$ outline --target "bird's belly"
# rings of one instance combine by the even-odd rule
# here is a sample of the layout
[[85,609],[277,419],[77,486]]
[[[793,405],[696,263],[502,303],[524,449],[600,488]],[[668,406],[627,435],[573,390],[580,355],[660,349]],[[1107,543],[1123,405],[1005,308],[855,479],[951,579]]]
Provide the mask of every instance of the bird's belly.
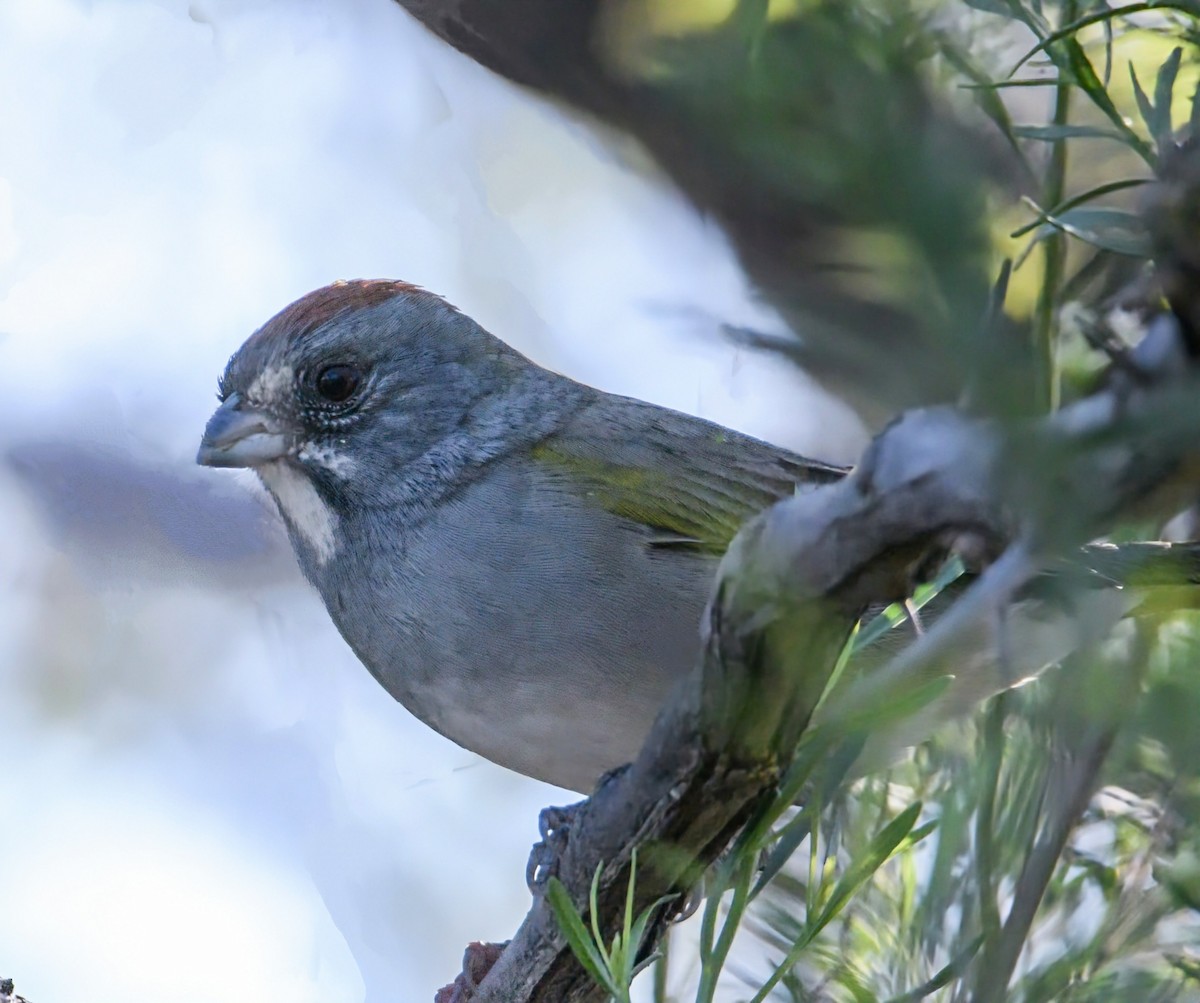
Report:
[[393,553],[384,570],[367,566],[343,579],[344,596],[334,597],[323,587],[331,613],[351,646],[384,687],[416,716],[458,744],[501,765],[563,787],[587,793],[602,774],[633,759],[672,685],[696,663],[700,618],[707,594],[713,562],[690,555],[653,553],[641,538],[603,512],[571,510],[539,512],[536,522],[481,498],[440,513],[438,520],[406,535],[402,554]]
[[560,685],[557,692],[549,697],[540,685],[509,684],[471,693],[444,689],[403,700],[414,714],[459,745],[495,763],[563,788],[588,794],[603,773],[635,759],[660,703],[652,693],[633,695],[614,693],[602,700],[573,700],[568,685]]
[[411,607],[424,609],[425,623],[375,661],[384,669],[376,673],[387,689],[420,719],[465,748],[520,773],[587,793],[601,774],[633,759],[673,683],[696,662],[701,601],[679,603],[679,597],[604,589],[592,591],[588,598],[570,598],[590,583],[563,572],[554,577],[556,588],[547,591],[544,572],[535,583],[514,566],[504,574],[483,576],[489,585],[480,592],[477,579],[442,578],[437,586],[428,585]]

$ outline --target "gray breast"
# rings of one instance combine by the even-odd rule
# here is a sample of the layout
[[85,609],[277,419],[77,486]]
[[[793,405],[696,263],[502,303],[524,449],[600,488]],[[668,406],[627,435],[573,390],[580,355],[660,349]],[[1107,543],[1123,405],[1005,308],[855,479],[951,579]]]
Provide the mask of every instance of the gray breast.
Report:
[[650,532],[561,489],[532,463],[507,462],[445,501],[435,516],[401,532],[388,533],[377,514],[362,513],[360,525],[345,528],[370,538],[359,560],[340,554],[317,583],[341,632],[377,679],[418,717],[460,745],[511,769],[575,790],[589,791],[600,773],[632,760],[673,682],[692,668],[698,654],[698,626],[716,562],[692,553],[649,546]]

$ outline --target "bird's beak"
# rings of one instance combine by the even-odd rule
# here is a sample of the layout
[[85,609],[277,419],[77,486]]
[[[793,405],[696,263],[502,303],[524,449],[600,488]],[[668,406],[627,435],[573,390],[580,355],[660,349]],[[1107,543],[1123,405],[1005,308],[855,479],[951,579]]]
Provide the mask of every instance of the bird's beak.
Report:
[[198,464],[214,467],[252,467],[285,457],[290,452],[294,438],[283,422],[263,411],[244,405],[239,395],[235,393],[229,396],[213,414],[206,426],[197,455]]

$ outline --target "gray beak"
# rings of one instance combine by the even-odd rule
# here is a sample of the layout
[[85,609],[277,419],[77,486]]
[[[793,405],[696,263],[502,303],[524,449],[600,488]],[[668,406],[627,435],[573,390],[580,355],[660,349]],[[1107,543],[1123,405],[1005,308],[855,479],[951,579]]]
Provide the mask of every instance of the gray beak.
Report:
[[208,421],[197,455],[197,463],[213,467],[253,467],[289,455],[295,437],[281,421],[263,411],[244,405],[239,394],[233,393],[225,400]]

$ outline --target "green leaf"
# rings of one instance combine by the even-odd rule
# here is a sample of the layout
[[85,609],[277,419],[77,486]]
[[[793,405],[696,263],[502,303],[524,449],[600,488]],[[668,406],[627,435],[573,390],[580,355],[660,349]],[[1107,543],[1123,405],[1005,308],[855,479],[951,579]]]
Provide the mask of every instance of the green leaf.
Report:
[[1181,62],[1183,51],[1182,47],[1176,47],[1160,67],[1155,86],[1154,118],[1148,124],[1152,137],[1155,141],[1161,156],[1173,138],[1172,115],[1173,92]]
[[1053,76],[1015,80],[989,81],[961,84],[961,89],[972,90],[993,90],[1023,88],[1054,87],[1058,82]]
[[[612,975],[612,958],[606,947],[602,933],[599,926],[598,889],[602,868],[602,864],[597,864],[589,889],[589,911],[591,924],[592,940],[596,951],[611,979]],[[614,989],[612,994],[616,994]]]
[[814,813],[806,804],[796,816],[792,819],[780,830],[775,844],[760,863],[758,877],[751,891],[751,898],[757,897],[782,869],[806,837],[812,832]]
[[1155,119],[1155,107],[1141,85],[1132,61],[1129,67],[1134,96],[1141,117],[1152,137],[1154,134],[1153,123]]
[[596,983],[612,995],[616,995],[618,991],[608,970],[606,961],[598,949],[565,887],[558,878],[551,876],[546,889],[546,896],[561,930],[576,958]]
[[984,12],[996,14],[1008,17],[1013,17],[1012,5],[1006,0],[964,0],[965,5]]
[[931,831],[931,826],[925,826],[915,834],[913,828],[923,805],[918,801],[910,805],[890,822],[874,838],[864,853],[850,865],[845,874],[840,878],[816,917],[808,923],[783,960],[753,998],[751,1003],[762,1003],[790,969],[794,966],[810,943],[838,914],[853,895],[893,854],[903,844],[911,845]]
[[874,699],[869,703],[835,717],[828,718],[812,728],[813,737],[829,741],[829,734],[833,733],[843,738],[855,735],[867,735],[886,726],[918,713],[941,697],[953,681],[953,676],[947,675],[932,679],[903,692],[897,692],[898,687],[893,687],[880,699]]
[[636,959],[645,935],[646,928],[656,909],[670,901],[670,896],[663,896],[639,915],[632,925],[629,936],[630,958]]
[[[623,945],[625,949],[625,958],[627,966],[631,966],[636,947],[631,941],[635,898],[637,859],[637,850],[635,846],[631,855],[629,879],[627,884],[626,897],[623,919]],[[631,969],[628,975],[632,975]]]
[[1075,138],[1098,138],[1111,139],[1126,142],[1126,136],[1121,132],[1103,127],[1084,125],[1055,125],[1018,125],[1014,127],[1014,134],[1021,138],[1050,142],[1055,142]]
[[1060,69],[1068,71],[1076,85],[1085,92],[1095,105],[1099,108],[1122,135],[1127,145],[1153,166],[1155,160],[1154,153],[1149,147],[1126,123],[1124,118],[1114,104],[1081,45],[1074,38],[1067,38],[1062,44],[1065,54],[1065,61],[1057,46],[1050,50],[1053,59]]
[[839,880],[821,913],[813,922],[814,935],[826,926],[840,911],[861,885],[873,875],[893,854],[907,840],[911,846],[933,831],[934,822],[914,831],[914,825],[924,805],[918,801],[910,805],[890,822],[878,833],[862,856],[851,864],[847,871]]
[[1042,13],[1040,0],[1036,0],[1036,8],[1025,4],[1018,0],[1005,0],[1010,11],[1014,18],[1019,20],[1026,24],[1039,39],[1046,37],[1052,29]]
[[1060,216],[1068,210],[1113,192],[1151,183],[1151,178],[1135,178],[1111,182],[1093,187],[1066,199],[1047,212],[1037,208],[1038,219],[1017,229],[1009,235],[1013,238],[1018,238],[1044,224],[1044,215]]
[[975,89],[980,109],[994,123],[1011,146],[1024,160],[1024,153],[1016,141],[1012,122],[1007,107],[996,90],[996,86],[977,65],[969,53],[947,39],[942,39],[940,46],[943,56],[952,67],[971,81],[971,86]]
[[1129,256],[1143,258],[1149,257],[1151,250],[1150,240],[1141,217],[1136,213],[1112,208],[1090,207],[1081,207],[1068,210],[1060,215],[1046,214],[1042,219],[1046,224],[1098,248]]
[[1193,2],[1158,2],[1152,1],[1132,4],[1117,8],[1104,8],[1097,12],[1081,17],[1042,37],[1038,44],[1024,54],[1009,72],[1010,77],[1032,58],[1060,42],[1073,36],[1082,29],[1101,22],[1111,22],[1116,19],[1151,10],[1175,10],[1195,16],[1200,13],[1200,8]]
[[890,1003],[917,1003],[949,984],[950,981],[959,977],[964,973],[986,938],[980,934],[972,940],[956,957],[922,985],[887,1002]]
[[[711,891],[705,907],[701,937],[701,974],[695,998],[697,1003],[712,1003],[715,996],[718,979],[726,961],[748,901],[748,892],[758,860],[756,852],[747,852],[743,846],[734,851],[734,858],[723,864],[727,876],[719,891]],[[721,894],[731,886],[734,893],[719,936],[714,939],[716,920]]]

